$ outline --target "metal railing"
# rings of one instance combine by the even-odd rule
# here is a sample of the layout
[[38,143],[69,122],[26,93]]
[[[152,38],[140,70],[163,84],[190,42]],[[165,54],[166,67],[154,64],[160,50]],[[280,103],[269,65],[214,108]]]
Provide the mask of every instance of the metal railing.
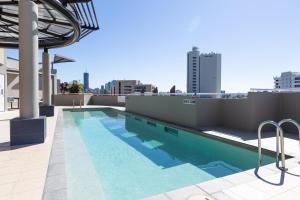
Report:
[[272,125],[276,127],[276,162],[279,162],[279,141],[280,139],[281,154],[282,170],[285,170],[285,159],[284,146],[284,142],[283,131],[281,127],[275,122],[270,120],[266,121],[265,121],[260,124],[258,130],[258,166],[261,166],[262,162],[262,158],[261,151],[262,153],[261,140],[261,134],[262,128],[266,125]]
[[298,130],[299,138],[299,150],[300,148],[300,127],[299,123],[294,120],[290,119],[284,119],[277,123],[271,120],[262,122],[259,126],[258,131],[258,166],[261,166],[262,162],[261,147],[261,134],[262,128],[266,125],[272,125],[276,127],[276,162],[279,163],[279,141],[280,143],[280,149],[282,166],[281,169],[285,171],[288,169],[285,166],[285,157],[284,142],[284,138],[282,126],[284,124],[292,123],[291,124],[295,125]]
[[299,145],[299,150],[300,148],[300,127],[299,123],[292,119],[284,119],[282,120],[277,124],[281,127],[284,123],[285,124],[290,123],[294,125],[295,125],[298,130]]

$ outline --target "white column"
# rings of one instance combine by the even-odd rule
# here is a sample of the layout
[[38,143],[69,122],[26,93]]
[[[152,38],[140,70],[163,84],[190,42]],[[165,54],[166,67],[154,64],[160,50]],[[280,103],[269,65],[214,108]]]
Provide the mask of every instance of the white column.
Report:
[[38,6],[33,1],[29,0],[20,0],[19,3],[19,54],[20,60],[19,64],[20,72],[20,83],[19,81],[20,89],[20,118],[39,118],[39,109],[38,86],[39,82],[38,71]]
[[43,77],[43,104],[49,106],[51,105],[51,95],[52,91],[51,76],[50,59],[50,57],[47,49],[45,49],[42,56],[42,61],[43,67],[42,65]]
[[53,94],[56,95],[57,93],[57,74],[54,74],[53,81]]

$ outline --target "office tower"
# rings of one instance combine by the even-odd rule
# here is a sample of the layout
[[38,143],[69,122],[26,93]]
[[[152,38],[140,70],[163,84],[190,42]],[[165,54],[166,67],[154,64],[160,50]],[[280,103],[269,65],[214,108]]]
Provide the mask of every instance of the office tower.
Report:
[[188,52],[187,57],[187,93],[221,93],[221,54],[214,53],[204,54],[200,54],[200,53],[197,47],[193,47],[192,51]]
[[84,74],[84,92],[88,92],[89,90],[89,74],[90,73],[86,72]]

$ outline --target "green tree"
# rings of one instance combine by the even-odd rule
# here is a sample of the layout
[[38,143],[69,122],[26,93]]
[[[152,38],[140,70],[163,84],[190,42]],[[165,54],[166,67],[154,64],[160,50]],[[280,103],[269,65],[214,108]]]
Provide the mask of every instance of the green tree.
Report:
[[73,81],[69,84],[69,88],[68,89],[69,93],[77,94],[82,93],[83,93],[83,84],[78,81],[75,80]]

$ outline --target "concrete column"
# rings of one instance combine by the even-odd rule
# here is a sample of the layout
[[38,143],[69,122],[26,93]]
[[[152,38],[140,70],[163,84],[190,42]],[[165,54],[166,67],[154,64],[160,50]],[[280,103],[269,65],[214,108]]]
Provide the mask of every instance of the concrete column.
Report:
[[50,106],[51,104],[51,97],[52,91],[51,76],[50,59],[50,57],[47,49],[45,49],[42,56],[42,64],[43,64],[42,68],[43,74],[43,104],[47,106]]
[[55,74],[53,78],[53,94],[56,95],[57,93],[57,74]]
[[20,118],[39,118],[39,110],[38,87],[38,83],[39,79],[38,74],[38,8],[37,4],[30,0],[20,0],[19,3],[19,41],[20,73]]

